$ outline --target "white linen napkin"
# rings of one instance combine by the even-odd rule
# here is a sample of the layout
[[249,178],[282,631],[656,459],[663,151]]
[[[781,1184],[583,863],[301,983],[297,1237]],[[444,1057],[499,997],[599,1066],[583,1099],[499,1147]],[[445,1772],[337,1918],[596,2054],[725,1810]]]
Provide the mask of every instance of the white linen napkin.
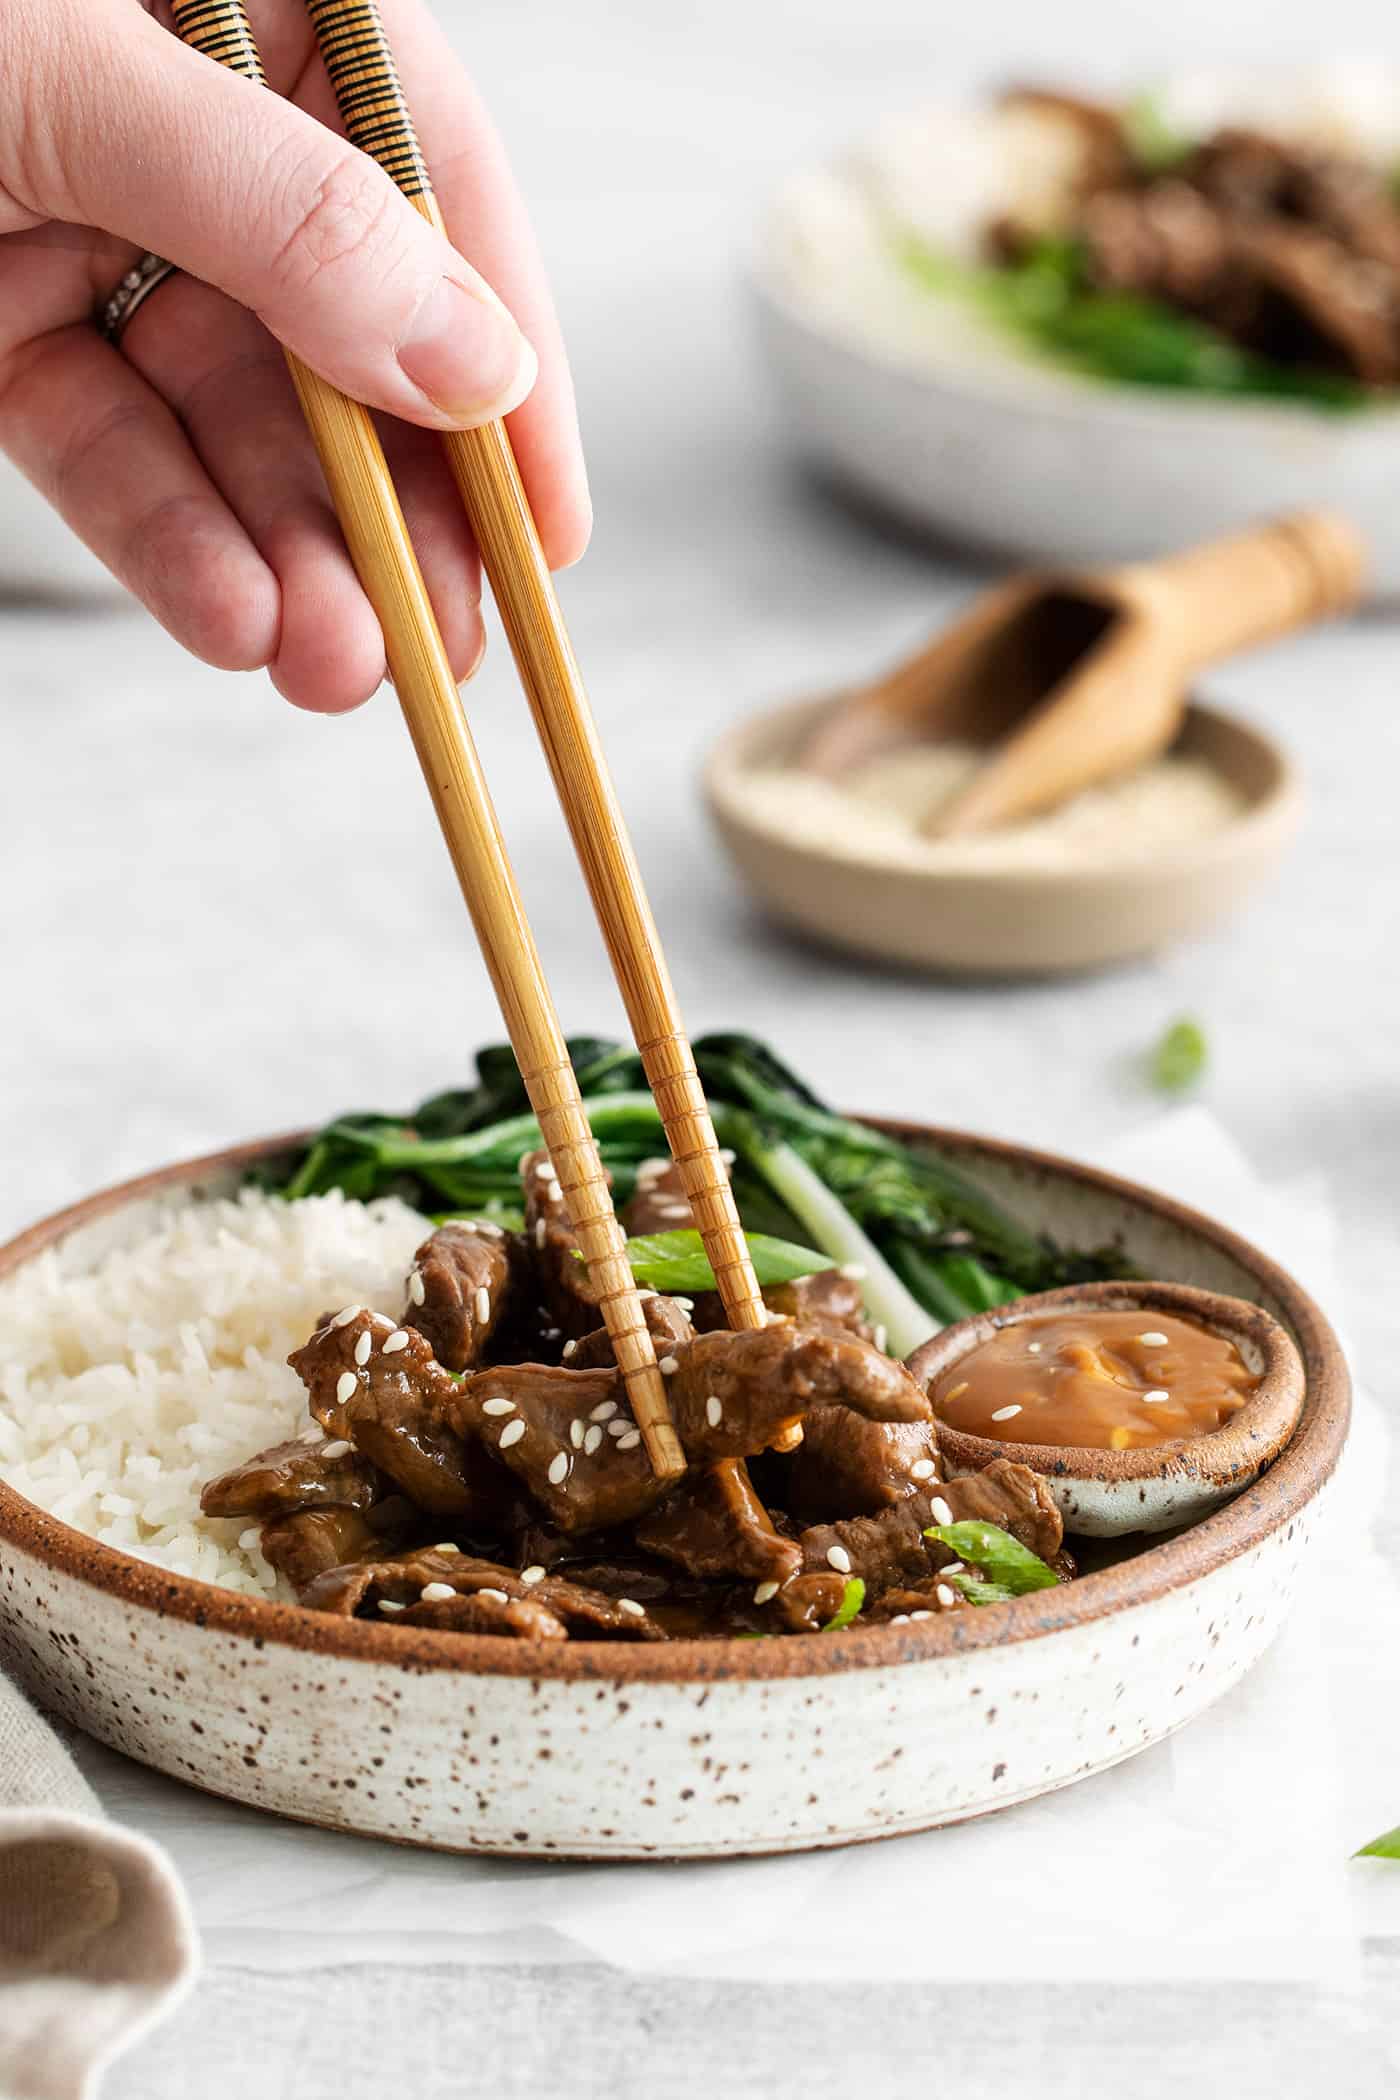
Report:
[[185,1897],[169,1864],[153,1841],[110,1824],[58,1736],[0,1674],[0,2100],[88,2100],[105,2063],[148,2029],[188,1988],[196,1969],[196,1940]]
[[[1388,1452],[1382,1412],[1364,1395],[1311,1580],[1280,1640],[1240,1687],[1179,1735],[1097,1778],[972,1824],[841,1852],[752,1861],[588,1867],[437,1856],[289,1825],[187,1790],[89,1745],[83,1760],[110,1812],[160,1838],[186,1880],[209,1958],[263,1970],[353,1962],[605,1962],[626,1970],[778,1980],[987,1979],[986,1936],[949,1930],[964,1900],[999,1921],[994,1963],[997,1980],[1259,1980],[1352,1983],[1363,1934],[1400,1931],[1400,1866],[1348,1858],[1358,1845],[1400,1820],[1393,1746],[1400,1731],[1400,1588],[1371,1541]],[[1101,1163],[1206,1208],[1275,1253],[1336,1317],[1332,1214],[1318,1182],[1266,1186],[1207,1113],[1186,1108],[1110,1149]]]

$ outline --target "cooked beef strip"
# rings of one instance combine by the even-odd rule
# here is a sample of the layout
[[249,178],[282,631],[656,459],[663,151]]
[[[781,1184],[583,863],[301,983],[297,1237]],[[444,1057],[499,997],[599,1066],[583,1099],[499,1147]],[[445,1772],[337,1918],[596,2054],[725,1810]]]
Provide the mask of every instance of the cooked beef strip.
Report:
[[[921,1491],[877,1515],[810,1527],[800,1534],[804,1571],[815,1572],[832,1565],[829,1555],[833,1549],[850,1561],[849,1569],[838,1570],[864,1579],[871,1602],[891,1588],[914,1589],[924,1585],[955,1557],[940,1542],[924,1539],[924,1529],[937,1521],[930,1494]],[[999,1458],[979,1473],[952,1479],[935,1490],[955,1521],[979,1519],[999,1526],[1049,1563],[1058,1554],[1063,1534],[1062,1518],[1043,1480],[1027,1467]]]
[[534,1273],[538,1297],[565,1338],[580,1339],[599,1325],[598,1296],[585,1263],[578,1258],[578,1244],[548,1152],[541,1148],[523,1157],[521,1164],[526,1220],[526,1247]]
[[634,1193],[621,1212],[621,1220],[629,1237],[696,1229],[696,1221],[677,1166],[671,1158],[657,1158],[642,1162],[638,1168]]
[[[762,1293],[766,1305],[775,1314],[795,1320],[800,1325],[841,1338],[845,1333],[864,1341],[873,1341],[875,1330],[865,1318],[859,1284],[836,1269],[827,1269],[782,1285],[768,1286]],[[708,1292],[696,1295],[692,1317],[696,1332],[711,1332],[727,1329],[727,1317],[718,1292]]]
[[360,1453],[396,1482],[416,1505],[435,1515],[461,1516],[479,1525],[502,1521],[513,1500],[510,1481],[479,1444],[463,1436],[456,1422],[457,1380],[438,1364],[425,1337],[414,1329],[398,1327],[384,1316],[355,1308],[349,1321],[340,1313],[288,1359],[309,1390],[311,1410],[333,1439],[350,1438]]
[[[1009,1533],[1052,1566],[1061,1552],[1064,1532],[1062,1516],[1043,1478],[1026,1466],[1003,1458],[995,1460],[978,1473],[961,1475],[947,1481],[937,1492],[953,1512],[954,1521],[976,1519],[991,1522]],[[937,1549],[940,1558],[946,1558],[942,1548]]]
[[394,1542],[372,1527],[361,1510],[336,1505],[290,1510],[267,1520],[262,1527],[260,1545],[264,1557],[300,1592],[316,1577],[331,1569],[391,1550]]
[[815,1407],[836,1402],[879,1421],[922,1421],[930,1418],[929,1402],[904,1367],[859,1341],[810,1332],[780,1318],[762,1330],[702,1334],[675,1352],[676,1370],[667,1380],[673,1418],[684,1452],[691,1461],[754,1455]]
[[[666,1637],[637,1599],[616,1598],[561,1577],[547,1576],[528,1584],[518,1572],[486,1560],[435,1546],[332,1570],[312,1581],[302,1598],[303,1604],[348,1616],[378,1614],[381,1602],[408,1607],[447,1599],[422,1598],[425,1587],[441,1585],[462,1596],[492,1590],[509,1600],[538,1602],[580,1637],[654,1641]],[[393,1610],[384,1616],[399,1617]]]
[[788,1631],[796,1633],[818,1633],[839,1611],[845,1598],[846,1576],[824,1569],[799,1574],[781,1588],[766,1609],[773,1619]]
[[[658,1356],[673,1352],[677,1347],[693,1338],[695,1330],[689,1316],[675,1298],[651,1292],[641,1299],[647,1326],[654,1339]],[[614,1366],[616,1362],[612,1340],[605,1328],[597,1328],[576,1341],[564,1344],[564,1360],[571,1371]]]
[[513,1257],[511,1239],[496,1225],[449,1223],[439,1228],[417,1250],[408,1280],[408,1301],[402,1320],[426,1336],[438,1362],[450,1371],[461,1372],[479,1363],[508,1308],[517,1281],[518,1254]]
[[841,1406],[818,1408],[805,1418],[803,1443],[788,1457],[765,1463],[772,1468],[766,1484],[799,1522],[808,1525],[848,1516],[869,1516],[923,1489],[939,1477],[937,1427],[934,1420],[905,1423],[874,1422]]
[[340,1430],[329,1436],[313,1423],[303,1435],[278,1443],[203,1486],[199,1503],[204,1514],[217,1517],[267,1517],[316,1505],[341,1505],[364,1510],[386,1491],[376,1468],[357,1450],[348,1447]]
[[907,1589],[895,1588],[885,1591],[872,1605],[869,1616],[874,1623],[886,1622],[896,1619],[940,1616],[949,1611],[969,1608],[968,1601],[954,1584],[935,1579],[920,1587]]
[[742,1459],[728,1459],[708,1468],[692,1470],[634,1529],[637,1544],[699,1577],[734,1576],[781,1583],[798,1572],[803,1558],[798,1544],[781,1537],[755,1491]]
[[491,1635],[506,1638],[563,1641],[570,1637],[565,1623],[534,1596],[512,1597],[478,1591],[472,1594],[455,1594],[449,1598],[420,1601],[393,1615],[389,1623],[425,1626],[438,1630]]
[[629,1410],[621,1374],[613,1366],[588,1371],[516,1364],[473,1372],[453,1389],[452,1416],[464,1436],[478,1440],[521,1479],[529,1493],[561,1531],[569,1533],[624,1523],[651,1507],[663,1494]]

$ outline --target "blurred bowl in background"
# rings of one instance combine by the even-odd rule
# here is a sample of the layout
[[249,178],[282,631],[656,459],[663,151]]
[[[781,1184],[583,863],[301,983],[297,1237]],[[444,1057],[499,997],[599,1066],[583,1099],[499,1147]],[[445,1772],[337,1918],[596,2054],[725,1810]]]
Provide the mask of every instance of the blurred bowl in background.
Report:
[[1280,748],[1253,726],[1193,703],[1174,751],[1206,760],[1233,786],[1245,807],[1223,830],[1140,860],[1098,865],[905,867],[862,847],[856,803],[844,834],[822,841],[784,830],[745,789],[753,774],[791,764],[832,699],[788,704],[731,729],[712,752],[705,770],[705,793],[712,818],[745,884],[776,919],[829,946],[862,957],[938,973],[984,976],[1034,976],[1080,972],[1138,958],[1202,931],[1231,912],[1272,873],[1296,834],[1303,800],[1294,768]]
[[[1342,413],[1294,401],[1125,384],[1077,372],[1027,347],[954,292],[939,290],[899,263],[887,212],[939,252],[966,263],[976,252],[979,229],[1038,184],[1049,197],[1063,178],[1051,140],[1026,117],[991,108],[940,108],[891,119],[866,141],[793,179],[771,207],[748,280],[762,354],[774,379],[781,411],[798,452],[837,482],[922,529],[959,544],[1028,561],[1081,565],[1147,558],[1227,531],[1261,514],[1321,504],[1347,514],[1372,543],[1374,590],[1382,597],[1400,591],[1400,395]],[[1270,129],[1400,163],[1400,76],[1373,67],[1299,75],[1191,76],[1165,85],[1153,103],[1170,121],[1200,132],[1222,121],[1268,123]]]

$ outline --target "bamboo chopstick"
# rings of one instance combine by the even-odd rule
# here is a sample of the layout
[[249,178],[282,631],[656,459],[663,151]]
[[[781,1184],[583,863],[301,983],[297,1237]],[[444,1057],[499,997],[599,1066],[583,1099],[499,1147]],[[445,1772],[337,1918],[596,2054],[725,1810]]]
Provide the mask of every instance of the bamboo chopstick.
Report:
[[[383,630],[390,671],[501,1008],[502,1015],[559,1181],[653,1468],[667,1478],[685,1467],[651,1337],[605,1176],[449,663],[370,414],[289,354],[288,366],[315,443],[351,557]],[[242,0],[178,0],[171,13],[183,40],[258,84],[266,81]]]
[[[464,502],[595,908],[632,1031],[732,1329],[763,1326],[766,1312],[645,890],[505,425],[499,420],[473,430],[447,434],[442,441]],[[392,177],[426,220],[446,232],[375,0],[305,0],[348,136]]]

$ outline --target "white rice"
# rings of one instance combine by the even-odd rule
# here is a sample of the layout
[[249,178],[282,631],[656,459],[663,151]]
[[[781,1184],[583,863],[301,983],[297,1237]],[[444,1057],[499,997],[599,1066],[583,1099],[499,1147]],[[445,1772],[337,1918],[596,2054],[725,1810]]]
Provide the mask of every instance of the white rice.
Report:
[[173,1206],[137,1242],[107,1254],[88,1273],[70,1274],[61,1253],[47,1252],[0,1287],[0,1479],[79,1531],[184,1575],[254,1594],[276,1594],[279,1582],[256,1549],[239,1546],[247,1519],[209,1519],[198,1511],[202,1483],[308,1423],[304,1389],[284,1359],[310,1335],[318,1314],[357,1300],[398,1317],[404,1272],[430,1224],[396,1198],[365,1204],[334,1194],[287,1203],[253,1190],[232,1199]]

